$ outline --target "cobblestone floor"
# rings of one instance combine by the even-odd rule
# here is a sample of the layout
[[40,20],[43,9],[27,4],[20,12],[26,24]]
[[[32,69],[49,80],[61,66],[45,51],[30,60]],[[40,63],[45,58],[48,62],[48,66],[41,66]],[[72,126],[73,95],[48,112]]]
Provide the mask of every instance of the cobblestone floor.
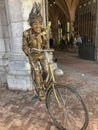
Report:
[[[32,98],[34,94],[34,91],[28,92],[30,91],[25,92],[21,91],[11,90],[8,89],[6,84],[2,84],[4,85],[0,85],[0,130],[57,130],[57,128],[55,128],[49,116],[44,102],[37,101],[33,101]],[[98,130],[98,86],[97,77],[98,79],[97,71],[98,65],[97,63],[93,61],[89,61],[80,59],[77,58],[75,54],[74,55],[66,53],[59,52],[55,52],[55,54],[58,59],[58,63],[60,66],[64,71],[64,76],[60,77],[59,76],[59,81],[64,83],[67,84],[72,84],[77,90],[81,95],[86,103],[89,111],[89,124],[87,130]],[[57,80],[58,82],[58,78],[57,76]]]

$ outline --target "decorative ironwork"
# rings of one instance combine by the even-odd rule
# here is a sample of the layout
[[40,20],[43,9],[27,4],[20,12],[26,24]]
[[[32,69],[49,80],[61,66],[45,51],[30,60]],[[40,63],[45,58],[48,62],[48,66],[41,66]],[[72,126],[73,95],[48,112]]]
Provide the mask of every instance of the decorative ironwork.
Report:
[[96,12],[97,6],[96,8],[96,3],[95,3],[92,1],[85,0],[85,1],[82,0],[79,6],[78,10],[76,14],[75,29],[76,33],[80,34],[83,40],[83,46],[82,44],[79,48],[79,53],[78,53],[80,58],[92,60],[95,60],[95,37],[96,31],[95,33],[96,23]]

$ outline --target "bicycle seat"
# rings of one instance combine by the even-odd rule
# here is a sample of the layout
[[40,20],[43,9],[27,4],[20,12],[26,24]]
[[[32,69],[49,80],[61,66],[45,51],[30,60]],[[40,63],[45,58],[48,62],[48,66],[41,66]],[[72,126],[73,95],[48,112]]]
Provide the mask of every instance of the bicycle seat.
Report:
[[64,73],[60,68],[59,70],[58,68],[54,70],[54,74],[58,76],[60,76],[64,74]]

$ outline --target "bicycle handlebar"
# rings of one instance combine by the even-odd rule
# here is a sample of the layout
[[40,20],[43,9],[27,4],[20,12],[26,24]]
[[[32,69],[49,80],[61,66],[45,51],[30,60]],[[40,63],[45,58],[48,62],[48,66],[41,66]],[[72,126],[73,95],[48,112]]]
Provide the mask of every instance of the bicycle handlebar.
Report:
[[53,49],[42,49],[32,48],[31,52],[32,51],[43,52],[53,52],[55,50]]

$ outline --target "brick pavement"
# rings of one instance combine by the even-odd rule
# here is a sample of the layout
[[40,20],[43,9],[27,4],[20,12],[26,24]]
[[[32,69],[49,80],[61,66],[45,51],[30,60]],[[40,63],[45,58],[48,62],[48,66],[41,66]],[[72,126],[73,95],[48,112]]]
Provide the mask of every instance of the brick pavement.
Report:
[[[29,91],[25,92],[21,91],[11,90],[8,89],[6,84],[0,86],[0,130],[56,130],[58,129],[54,127],[46,109],[45,104],[44,102],[37,101],[33,101],[32,98],[33,94],[34,96],[34,91],[30,92]],[[60,77],[59,76],[59,81],[62,82],[64,82],[66,84],[73,84],[73,85],[81,95],[86,103],[89,111],[89,119],[90,117],[89,125],[87,129],[88,130],[98,130],[98,91],[97,72],[97,63],[93,61],[90,61],[79,59],[74,55],[60,52],[55,52],[56,57],[60,60],[58,60],[58,65],[59,63],[61,68],[62,67],[64,71],[64,76]],[[58,76],[57,79],[58,81]],[[63,64],[63,68],[62,66]]]

